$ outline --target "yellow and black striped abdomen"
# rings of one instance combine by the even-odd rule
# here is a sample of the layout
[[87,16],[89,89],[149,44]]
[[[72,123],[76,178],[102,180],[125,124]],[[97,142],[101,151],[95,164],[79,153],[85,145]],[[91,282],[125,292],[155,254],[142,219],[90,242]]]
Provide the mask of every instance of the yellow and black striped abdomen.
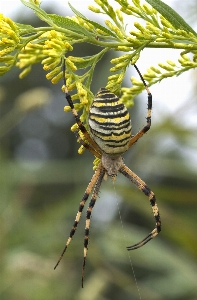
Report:
[[90,132],[91,136],[101,149],[105,153],[111,155],[120,155],[125,152],[128,148],[128,144],[131,138],[131,122],[129,114],[127,109],[117,96],[105,88],[101,88],[95,96],[89,114],[89,122]]

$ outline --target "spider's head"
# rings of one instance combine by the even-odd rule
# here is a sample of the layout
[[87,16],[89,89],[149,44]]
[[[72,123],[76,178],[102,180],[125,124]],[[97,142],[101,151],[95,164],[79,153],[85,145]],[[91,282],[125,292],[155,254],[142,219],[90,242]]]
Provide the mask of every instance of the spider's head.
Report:
[[102,164],[106,171],[106,174],[111,177],[114,182],[115,180],[119,170],[123,163],[123,160],[121,156],[115,156],[113,157],[107,154],[103,153],[102,156],[101,160]]

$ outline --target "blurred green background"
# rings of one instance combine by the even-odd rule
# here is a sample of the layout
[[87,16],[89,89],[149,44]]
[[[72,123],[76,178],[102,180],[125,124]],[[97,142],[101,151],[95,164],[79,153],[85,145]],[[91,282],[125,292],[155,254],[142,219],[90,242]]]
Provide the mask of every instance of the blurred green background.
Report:
[[[156,195],[163,227],[160,235],[145,246],[135,251],[127,252],[126,248],[144,238],[155,226],[149,200],[125,178],[119,175],[114,185],[111,180],[103,183],[98,201],[95,206],[92,216],[88,255],[86,264],[84,289],[81,288],[81,271],[83,260],[83,244],[85,221],[85,210],[77,231],[58,268],[53,270],[67,239],[84,192],[93,173],[92,166],[93,156],[86,151],[81,157],[77,153],[78,146],[74,135],[70,130],[73,120],[72,114],[63,113],[63,108],[66,103],[60,84],[53,86],[45,79],[45,73],[40,66],[35,66],[29,76],[22,80],[18,80],[18,70],[14,69],[0,80],[0,140],[0,222],[1,226],[0,245],[0,300],[10,300],[79,299],[104,300],[135,299],[158,300],[170,299],[181,300],[197,300],[197,170],[196,165],[197,157],[197,126],[188,121],[197,114],[197,89],[195,76],[187,83],[193,88],[192,92],[175,113],[171,114],[161,108],[155,111],[153,106],[153,120],[151,130],[131,149],[124,156],[126,164],[146,182]],[[135,101],[135,105],[130,111],[135,134],[145,123],[147,101],[145,92]],[[96,93],[98,89],[106,84],[111,53],[106,55],[96,69],[92,90]],[[98,50],[92,46],[83,45],[73,53],[82,56],[94,54]],[[159,95],[153,94],[153,100],[159,102]],[[30,23],[29,19],[18,19],[22,23]],[[35,104],[39,101],[47,101],[45,105]],[[181,87],[177,85],[177,91],[181,97]],[[131,67],[128,77],[134,74]],[[35,25],[36,19],[32,19],[31,24]],[[33,102],[36,107],[29,107]]]

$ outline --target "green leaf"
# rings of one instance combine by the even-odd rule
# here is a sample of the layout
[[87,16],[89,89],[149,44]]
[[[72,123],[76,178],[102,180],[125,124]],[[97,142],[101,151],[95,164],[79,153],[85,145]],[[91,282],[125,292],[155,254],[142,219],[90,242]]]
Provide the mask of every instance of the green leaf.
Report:
[[96,63],[102,58],[105,52],[103,51],[101,51],[101,52],[97,54],[92,56],[89,56],[81,57],[85,60],[82,62],[74,62],[74,63],[77,67],[77,69],[84,69],[90,66],[92,67]]
[[88,37],[92,39],[94,37],[89,33],[90,32],[72,20],[68,18],[60,16],[53,14],[47,14],[46,12],[36,5],[32,3],[28,2],[24,0],[20,0],[24,5],[32,9],[36,14],[39,18],[47,23],[52,26],[56,25],[56,26],[67,29],[71,31],[74,31],[78,33],[81,33]]
[[24,5],[32,9],[39,18],[47,23],[52,26],[54,24],[50,21],[52,21],[49,17],[47,13],[39,7],[36,5],[32,3],[22,0],[20,0]]
[[179,39],[181,40],[177,39],[173,39],[173,41],[172,39],[173,43],[179,43],[189,45],[190,44],[191,46],[191,44],[195,45],[197,43],[187,40],[183,40]]
[[77,69],[84,69],[90,66],[94,63],[96,58],[97,58],[97,55],[93,56],[89,56],[81,57],[85,60],[82,62],[74,62],[75,66],[76,64]]
[[27,32],[27,33],[32,32],[36,31],[35,30],[35,28],[33,26],[25,24],[18,23],[14,23],[16,24],[18,28],[20,33],[23,34]]
[[81,34],[81,33],[85,35],[86,36],[91,39],[95,37],[90,33],[90,32],[80,25],[72,20],[72,19],[53,14],[48,14],[48,15],[55,25],[62,28],[79,33]]
[[160,0],[146,0],[146,2],[147,2],[156,10],[167,20],[177,29],[186,30],[184,31],[190,32],[196,35],[197,35],[197,34],[185,21],[179,14],[166,4],[164,3]]
[[116,33],[114,33],[105,27],[94,21],[88,19],[81,13],[77,10],[69,3],[68,3],[72,11],[78,16],[87,22],[91,24],[96,28],[101,30],[110,36],[117,37],[115,34]]
[[43,37],[45,38],[41,38],[31,41],[32,44],[41,44],[45,42],[46,40],[47,42],[47,37]]

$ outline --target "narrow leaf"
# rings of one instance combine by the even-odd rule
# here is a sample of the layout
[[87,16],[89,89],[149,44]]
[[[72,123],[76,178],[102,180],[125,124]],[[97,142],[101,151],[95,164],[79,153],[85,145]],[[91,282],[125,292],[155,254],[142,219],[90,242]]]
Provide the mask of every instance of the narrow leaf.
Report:
[[146,0],[146,2],[147,2],[156,10],[167,20],[177,29],[181,29],[194,34],[197,35],[197,34],[190,26],[190,25],[185,22],[185,21],[179,14],[166,4],[160,0]]
[[72,11],[78,16],[83,19],[88,20],[85,16],[76,9],[68,2],[69,5]]
[[20,0],[24,5],[32,9],[39,18],[50,25],[53,25],[51,20],[48,16],[48,14],[46,12],[36,5],[32,3],[22,0]]
[[84,69],[90,66],[94,63],[96,58],[98,57],[96,56],[88,56],[84,57],[81,57],[85,60],[82,62],[74,62],[75,66],[76,64],[77,69]]
[[87,22],[91,24],[96,28],[101,30],[110,36],[117,37],[115,34],[116,33],[114,33],[105,27],[94,21],[88,19],[81,13],[77,10],[69,3],[68,3],[71,9],[77,16],[81,18]]
[[59,27],[64,28],[68,30],[76,32],[81,34],[81,33],[88,37],[92,39],[93,37],[91,33],[83,27],[71,19],[66,17],[63,17],[58,15],[52,14],[48,14],[48,15],[53,22],[53,24],[57,25]]
[[32,32],[36,31],[35,30],[35,28],[33,26],[25,24],[17,23],[15,23],[17,26],[21,34]]

